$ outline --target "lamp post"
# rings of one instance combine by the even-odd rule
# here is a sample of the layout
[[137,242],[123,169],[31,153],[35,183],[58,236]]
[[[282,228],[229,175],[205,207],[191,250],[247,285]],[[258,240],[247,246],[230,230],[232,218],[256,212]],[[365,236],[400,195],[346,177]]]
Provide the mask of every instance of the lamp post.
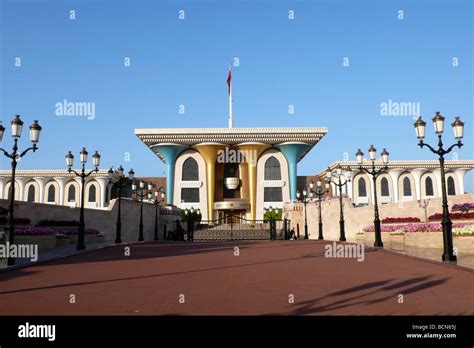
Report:
[[304,228],[305,233],[304,235],[304,239],[308,239],[309,237],[308,231],[307,216],[307,207],[306,209],[307,204],[311,199],[311,195],[312,191],[311,188],[308,190],[304,189],[302,192],[302,196],[298,190],[297,193],[297,199],[304,204],[304,219],[305,223]]
[[76,247],[77,250],[85,250],[84,235],[85,231],[84,212],[84,201],[85,183],[85,179],[89,176],[94,172],[98,172],[98,168],[100,164],[100,154],[96,150],[92,157],[94,169],[86,173],[85,166],[87,162],[88,157],[88,153],[85,147],[80,151],[80,160],[82,165],[82,169],[80,173],[72,169],[74,157],[70,150],[66,156],[66,164],[68,168],[68,173],[73,173],[77,176],[81,178],[81,196],[80,219],[78,229],[78,243]]
[[[42,127],[39,125],[36,119],[29,128],[30,132],[30,140],[33,145],[22,152],[18,154],[18,140],[20,139],[23,126],[23,122],[18,114],[11,122],[11,134],[14,140],[14,143],[11,154],[2,148],[0,148],[4,155],[10,159],[11,159],[11,170],[12,168],[10,183],[9,211],[6,229],[9,231],[9,240],[10,246],[14,245],[14,237],[15,233],[14,216],[15,178],[18,160],[24,156],[31,150],[34,152],[38,149],[37,144],[38,143]],[[8,257],[7,265],[11,266],[15,264],[15,259],[12,257]],[[5,129],[0,123],[0,142],[2,141]]]
[[128,186],[129,180],[133,180],[134,176],[134,172],[132,168],[128,174],[128,179],[124,174],[124,170],[121,164],[115,172],[112,168],[108,171],[109,177],[109,183],[112,183],[112,179],[115,173],[118,178],[118,182],[115,183],[118,193],[118,209],[116,227],[116,236],[115,243],[122,243],[121,234],[121,209],[122,193],[122,189]]
[[[276,240],[276,227],[275,218],[273,212],[273,207],[271,206],[268,207],[270,208],[264,208],[264,213],[269,213],[270,229],[270,240]],[[278,213],[278,209],[276,212]]]
[[[165,197],[165,191],[163,187],[160,187],[159,189],[154,192],[155,199],[154,197],[153,203],[155,207],[155,220],[154,235],[154,239],[156,242],[159,238],[158,237],[158,208],[163,201],[164,203]],[[148,198],[150,199],[152,198],[152,194],[149,190],[148,194]],[[160,199],[158,199],[159,194],[160,195]]]
[[419,205],[419,207],[423,209],[424,210],[425,224],[426,226],[428,223],[428,215],[427,210],[430,200],[431,199],[423,199],[418,201]]
[[373,181],[374,193],[374,222],[375,238],[374,247],[379,248],[383,248],[383,244],[381,234],[381,227],[379,215],[377,195],[377,187],[376,183],[377,177],[388,169],[388,158],[389,154],[385,147],[381,153],[382,161],[384,166],[377,170],[375,166],[376,154],[377,156],[376,149],[372,144],[369,149],[369,158],[371,162],[371,166],[369,170],[363,166],[364,153],[359,148],[356,154],[356,156],[359,166],[359,170],[365,172],[371,176]]
[[331,183],[335,185],[335,186],[339,188],[339,193],[340,215],[340,222],[339,220],[340,228],[340,236],[339,241],[346,241],[345,232],[345,226],[343,210],[342,193],[342,189],[347,183],[351,181],[351,173],[350,168],[346,169],[346,174],[343,174],[343,169],[339,163],[336,168],[335,172],[333,172],[328,168],[326,173],[326,177],[325,179],[327,183]]
[[453,251],[452,224],[448,207],[444,161],[444,156],[449,153],[455,147],[461,148],[463,145],[461,141],[464,135],[464,123],[457,116],[451,125],[453,129],[454,136],[457,141],[458,142],[445,149],[442,139],[444,128],[444,122],[445,118],[438,111],[432,120],[434,126],[435,132],[438,137],[438,142],[437,149],[424,142],[426,126],[426,122],[422,120],[421,115],[414,125],[419,142],[418,144],[422,149],[425,145],[430,151],[439,156],[440,167],[441,171],[442,197],[442,201],[443,217],[442,222],[444,251],[441,259],[445,262],[457,263],[457,258]]
[[[319,224],[319,234],[318,238],[319,240],[323,240],[324,239],[323,234],[322,211],[322,199],[326,193],[330,191],[326,188],[323,192],[322,186],[322,182],[318,178],[317,183],[317,188],[315,192],[315,193],[318,198],[319,221],[318,226]],[[311,181],[310,188],[314,185]]]
[[200,216],[201,216],[201,212],[199,208],[195,211],[193,207],[191,207],[188,211],[187,207],[185,210],[185,214],[187,223],[187,229],[188,239],[187,237],[188,242],[194,242],[194,224],[196,220],[197,222]]
[[136,196],[140,201],[140,212],[139,233],[139,237],[138,241],[144,241],[143,226],[143,198],[147,197],[149,192],[153,189],[153,185],[150,183],[146,184],[147,187],[145,189],[145,182],[141,181],[140,181],[138,185],[134,182],[132,184],[132,191],[134,191]]

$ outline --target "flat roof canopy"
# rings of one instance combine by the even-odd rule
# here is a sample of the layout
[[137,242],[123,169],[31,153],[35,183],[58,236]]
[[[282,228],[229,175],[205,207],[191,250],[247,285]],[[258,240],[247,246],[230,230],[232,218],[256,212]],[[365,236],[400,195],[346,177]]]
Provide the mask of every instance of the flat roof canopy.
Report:
[[278,128],[264,128],[143,128],[135,129],[135,135],[150,148],[160,144],[171,144],[193,146],[205,143],[219,143],[230,146],[246,143],[263,143],[271,145],[281,145],[287,143],[303,143],[309,145],[306,154],[329,130],[324,127],[300,127]]

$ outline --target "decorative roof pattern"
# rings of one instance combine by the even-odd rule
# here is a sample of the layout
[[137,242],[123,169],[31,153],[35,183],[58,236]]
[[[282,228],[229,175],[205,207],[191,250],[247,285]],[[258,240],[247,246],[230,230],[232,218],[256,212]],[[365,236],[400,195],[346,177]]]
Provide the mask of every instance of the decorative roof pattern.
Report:
[[229,145],[235,145],[247,142],[260,142],[273,145],[288,142],[303,142],[313,146],[327,133],[328,129],[319,127],[303,127],[299,128],[161,128],[135,129],[135,133],[146,145],[150,147],[154,145],[165,143],[171,143],[192,146],[202,143],[213,142],[223,143]]

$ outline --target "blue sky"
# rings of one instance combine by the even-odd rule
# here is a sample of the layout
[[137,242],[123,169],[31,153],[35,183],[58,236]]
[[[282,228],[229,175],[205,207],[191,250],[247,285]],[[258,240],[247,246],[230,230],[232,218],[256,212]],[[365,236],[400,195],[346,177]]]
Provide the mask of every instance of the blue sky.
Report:
[[[234,127],[291,127],[304,126],[329,127],[328,135],[300,162],[299,174],[313,174],[347,154],[352,160],[358,147],[365,151],[373,143],[379,150],[386,146],[393,159],[435,159],[429,151],[417,147],[412,116],[381,116],[380,104],[387,101],[420,103],[421,113],[427,122],[438,111],[445,115],[450,124],[455,115],[466,121],[465,147],[456,153],[459,159],[473,159],[473,8],[472,1],[277,1],[97,1],[0,0],[1,61],[0,92],[0,114],[5,125],[18,113],[28,126],[33,119],[39,119],[44,129],[38,153],[29,155],[21,163],[18,169],[65,169],[64,156],[69,149],[77,154],[83,145],[102,154],[102,168],[123,164],[126,169],[133,167],[139,176],[163,176],[164,166],[133,134],[135,128],[158,127],[227,127],[228,103],[226,80],[229,63],[237,56],[241,65],[233,68]],[[56,116],[55,104],[64,101],[96,103],[95,119],[91,120],[83,116]],[[474,176],[471,172],[466,179],[467,190],[474,191]],[[435,142],[430,121],[427,140]],[[0,165],[5,169],[10,164],[2,158]],[[445,140],[454,141],[449,128]],[[124,67],[125,56],[130,58],[130,67]],[[11,141],[7,136],[2,145],[10,147]],[[16,57],[21,58],[21,67],[14,66]],[[179,105],[185,105],[185,114],[179,114]],[[75,11],[76,19],[70,20],[70,9]],[[349,66],[343,67],[344,57],[349,58]],[[289,105],[294,105],[294,115],[288,112]],[[180,10],[184,11],[185,19],[178,19]],[[294,11],[294,19],[288,19],[290,10]],[[455,56],[460,64],[453,67]]]

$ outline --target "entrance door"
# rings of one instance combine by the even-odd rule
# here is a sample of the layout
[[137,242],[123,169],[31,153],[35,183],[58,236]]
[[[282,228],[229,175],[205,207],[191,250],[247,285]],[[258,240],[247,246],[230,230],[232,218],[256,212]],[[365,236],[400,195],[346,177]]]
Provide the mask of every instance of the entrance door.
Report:
[[[219,216],[224,216],[223,217],[223,223],[228,224],[236,224],[241,222],[241,216],[245,216],[245,210],[223,210],[219,212]],[[222,211],[222,215],[221,214]]]

